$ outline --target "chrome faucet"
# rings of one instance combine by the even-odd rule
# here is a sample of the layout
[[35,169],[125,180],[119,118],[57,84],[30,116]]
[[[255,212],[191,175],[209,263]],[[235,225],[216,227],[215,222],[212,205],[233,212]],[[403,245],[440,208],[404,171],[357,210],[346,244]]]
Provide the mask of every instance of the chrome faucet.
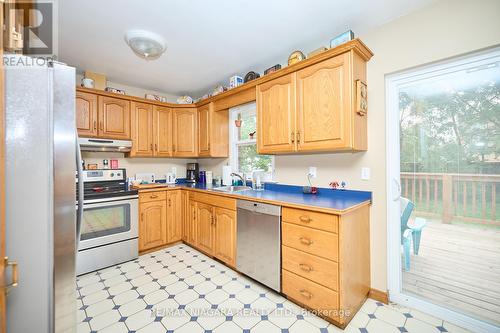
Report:
[[244,186],[246,185],[246,183],[244,177],[242,177],[242,176],[238,174],[233,172],[233,173],[230,174],[230,176],[236,177],[240,178]]

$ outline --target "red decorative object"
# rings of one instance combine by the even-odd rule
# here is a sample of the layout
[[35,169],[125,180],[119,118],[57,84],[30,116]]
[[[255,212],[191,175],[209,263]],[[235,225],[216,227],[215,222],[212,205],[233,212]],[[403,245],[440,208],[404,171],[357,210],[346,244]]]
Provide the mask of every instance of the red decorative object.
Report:
[[329,183],[329,186],[333,189],[337,189],[339,187],[339,183],[337,181],[333,181]]
[[111,169],[118,169],[118,161],[119,160],[114,159],[110,160]]
[[317,187],[311,187],[311,194],[317,194],[318,191]]

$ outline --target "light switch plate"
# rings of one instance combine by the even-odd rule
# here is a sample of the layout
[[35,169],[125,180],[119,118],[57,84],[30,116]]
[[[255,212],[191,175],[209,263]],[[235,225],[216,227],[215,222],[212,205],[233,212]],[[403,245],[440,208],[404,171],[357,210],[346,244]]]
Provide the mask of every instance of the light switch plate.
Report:
[[364,180],[369,180],[370,178],[370,168],[366,167],[362,167],[361,170],[361,179]]
[[317,167],[309,167],[309,169],[308,174],[309,174],[311,178],[316,178],[317,176]]

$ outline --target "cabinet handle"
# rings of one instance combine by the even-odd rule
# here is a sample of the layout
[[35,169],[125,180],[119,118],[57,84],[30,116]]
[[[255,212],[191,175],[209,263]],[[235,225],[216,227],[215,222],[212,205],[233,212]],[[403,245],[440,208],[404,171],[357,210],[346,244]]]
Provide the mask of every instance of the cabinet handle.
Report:
[[176,150],[176,146],[174,145],[176,144],[172,145],[172,149],[174,153]]
[[96,130],[97,128],[97,122],[98,121],[94,120],[93,129]]
[[102,132],[103,128],[103,123],[104,122],[100,121],[100,129]]
[[169,197],[168,202],[169,207],[171,207],[171,200]]
[[296,138],[298,144],[299,142],[300,144],[300,131],[297,131],[297,140]]
[[299,217],[300,221],[301,221],[305,223],[308,223],[312,221],[312,219],[308,216],[301,216]]
[[150,195],[150,198],[153,199],[158,197],[158,195],[152,194],[154,195]]
[[308,299],[311,299],[313,295],[311,295],[313,294],[304,289],[301,289],[300,292],[300,294],[304,297]]
[[313,268],[311,266],[304,264],[299,264],[300,269],[302,269],[304,271],[309,272],[313,271]]
[[18,286],[18,265],[16,261],[10,261],[8,257],[4,257],[4,266],[6,267],[10,266],[12,270],[12,274],[11,283],[7,284],[6,287],[6,293],[8,293],[10,288],[13,288]]
[[141,221],[144,221],[144,213],[141,213]]
[[150,150],[153,150],[153,144],[150,144]]
[[294,131],[292,131],[291,134],[291,143],[294,143],[295,141]]
[[157,145],[155,142],[154,149],[155,151],[159,150],[157,149]]
[[300,237],[299,239],[302,244],[309,246],[313,244],[313,241],[309,239],[304,237]]

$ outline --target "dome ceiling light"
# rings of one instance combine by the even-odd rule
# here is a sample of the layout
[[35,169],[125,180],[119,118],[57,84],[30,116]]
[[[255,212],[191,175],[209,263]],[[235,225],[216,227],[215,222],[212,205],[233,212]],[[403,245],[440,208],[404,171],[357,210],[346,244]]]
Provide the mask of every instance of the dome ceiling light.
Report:
[[155,33],[149,31],[141,30],[131,30],[126,32],[125,40],[131,49],[140,57],[147,60],[151,60],[159,58],[166,50],[166,43],[164,39],[159,35]]

